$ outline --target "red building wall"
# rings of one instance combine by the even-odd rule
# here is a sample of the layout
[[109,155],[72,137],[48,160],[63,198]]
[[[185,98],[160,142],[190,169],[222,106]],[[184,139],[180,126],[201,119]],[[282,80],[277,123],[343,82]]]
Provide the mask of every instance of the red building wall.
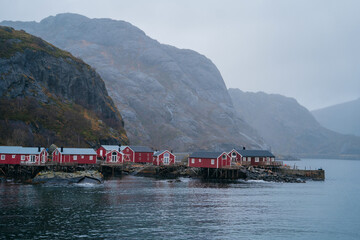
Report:
[[[9,164],[18,165],[22,163],[27,164],[31,164],[36,165],[41,163],[42,157],[43,156],[45,156],[45,163],[48,159],[48,154],[46,150],[43,150],[41,153],[37,154],[0,154],[0,164]],[[30,162],[30,156],[33,155],[35,156],[35,162],[33,163]],[[1,156],[4,155],[6,159],[2,160],[1,161]],[[25,160],[21,160],[22,155],[23,156],[25,157]],[[14,159],[13,157],[14,155]]]
[[[228,166],[232,165],[231,164],[231,160],[228,154],[225,153],[226,157],[225,159],[222,159],[223,154],[217,158],[191,158],[189,157],[188,163],[189,167],[193,167],[210,168],[220,168]],[[212,165],[211,159],[212,160],[214,160]]]
[[[119,152],[115,150],[108,152],[105,156],[105,161],[108,163],[123,163],[123,157],[122,157],[123,155]],[[117,161],[118,162],[112,162],[112,155],[114,151],[116,153]]]
[[101,159],[104,159],[106,154],[106,152],[105,148],[103,148],[102,146],[100,147],[96,150],[97,156],[98,157]]
[[151,163],[153,158],[153,152],[135,152],[134,162],[137,163]]
[[134,160],[134,154],[133,150],[128,147],[126,147],[126,148],[122,150],[123,155],[124,153],[123,158],[123,162],[133,162]]
[[163,161],[164,159],[164,155],[165,153],[169,153],[170,157],[169,155],[169,164],[165,164],[167,165],[171,165],[175,164],[175,154],[174,156],[171,152],[167,151],[166,151],[161,154],[157,156],[154,156],[153,159],[153,164],[156,165],[164,165]]
[[[96,159],[97,155],[96,154],[92,155],[86,155],[76,154],[78,155],[72,154],[63,154],[57,150],[56,149],[53,153],[53,160],[54,162],[63,163],[68,163],[87,164],[96,164]],[[76,156],[76,160],[74,160],[74,156]],[[56,155],[56,150],[59,153],[57,154]]]

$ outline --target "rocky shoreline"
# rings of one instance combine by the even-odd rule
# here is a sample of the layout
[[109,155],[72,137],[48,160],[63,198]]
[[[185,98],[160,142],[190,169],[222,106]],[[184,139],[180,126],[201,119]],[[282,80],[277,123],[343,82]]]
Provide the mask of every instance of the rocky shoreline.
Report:
[[286,168],[282,166],[278,167],[270,167],[238,166],[234,168],[224,169],[216,169],[192,168],[185,165],[161,166],[156,166],[149,164],[144,164],[126,163],[126,164],[114,166],[103,166],[99,165],[97,168],[87,169],[80,167],[75,168],[72,166],[61,168],[61,170],[44,169],[39,169],[35,176],[30,177],[30,174],[26,179],[23,175],[24,171],[10,178],[2,177],[2,181],[6,183],[6,179],[14,179],[24,182],[37,184],[40,183],[78,183],[82,182],[97,183],[102,183],[104,178],[109,177],[114,177],[126,175],[142,176],[163,179],[175,180],[181,178],[194,178],[215,181],[232,181],[240,179],[245,181],[252,180],[261,180],[271,182],[303,183],[309,180],[316,180],[323,181],[325,178],[325,173],[323,169],[315,170],[303,170]]

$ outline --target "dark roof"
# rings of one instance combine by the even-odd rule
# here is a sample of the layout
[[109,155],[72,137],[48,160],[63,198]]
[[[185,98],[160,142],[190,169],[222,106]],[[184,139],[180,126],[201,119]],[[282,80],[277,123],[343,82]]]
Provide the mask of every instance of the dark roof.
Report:
[[204,152],[194,152],[190,154],[189,158],[217,158],[225,152],[206,152],[202,151]]
[[154,151],[150,148],[146,146],[128,146],[135,152],[152,152]]
[[266,150],[241,150],[235,149],[241,156],[246,157],[275,157],[272,153]]

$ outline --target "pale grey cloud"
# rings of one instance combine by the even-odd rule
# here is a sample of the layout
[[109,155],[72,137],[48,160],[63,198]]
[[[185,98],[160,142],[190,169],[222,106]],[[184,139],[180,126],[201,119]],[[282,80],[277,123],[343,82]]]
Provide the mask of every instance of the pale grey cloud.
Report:
[[179,47],[192,49],[206,55],[217,65],[228,87],[236,87],[246,91],[262,91],[294,97],[302,104],[312,109],[360,97],[360,30],[359,1],[300,0],[296,1],[263,0],[239,1],[233,0],[218,1],[200,0],[196,1],[184,0],[173,1],[163,0],[128,0],[124,1],[110,0],[95,1],[91,0],[54,1],[50,0],[0,0],[0,21],[7,20],[39,21],[47,16],[65,12],[79,13],[92,18],[110,18],[127,21],[142,29],[151,37],[161,42]]

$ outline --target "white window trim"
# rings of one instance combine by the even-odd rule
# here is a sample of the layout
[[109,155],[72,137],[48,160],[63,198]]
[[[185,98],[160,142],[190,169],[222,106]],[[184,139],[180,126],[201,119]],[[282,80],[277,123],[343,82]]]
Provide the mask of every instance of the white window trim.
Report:
[[199,159],[199,163],[201,163],[201,161],[203,160]]
[[73,160],[77,160],[77,155],[74,155],[73,158]]
[[24,161],[25,159],[25,155],[21,155],[21,161]]
[[255,162],[259,162],[259,157],[255,157]]
[[5,155],[1,155],[1,160],[5,160]]
[[193,164],[195,163],[195,159],[193,157],[191,160],[192,165]]
[[12,155],[13,160],[14,159],[16,155]]
[[34,155],[30,155],[29,162],[34,163],[36,162],[36,156]]
[[226,154],[223,154],[222,157],[223,160],[227,159],[226,158]]
[[89,160],[93,160],[93,156],[89,156]]
[[215,163],[215,159],[211,159],[211,165],[214,165]]

